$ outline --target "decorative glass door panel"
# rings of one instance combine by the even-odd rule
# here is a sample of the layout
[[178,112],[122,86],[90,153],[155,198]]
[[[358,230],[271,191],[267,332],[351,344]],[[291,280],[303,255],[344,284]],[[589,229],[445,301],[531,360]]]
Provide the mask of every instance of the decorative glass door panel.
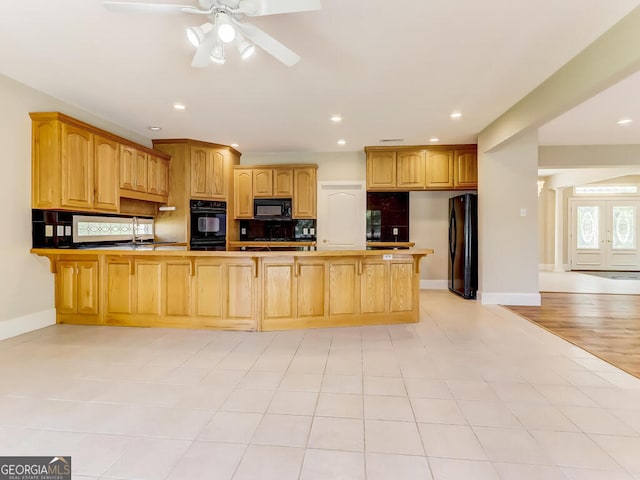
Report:
[[640,256],[637,243],[639,232],[638,216],[640,209],[640,200],[630,199],[601,200],[571,199],[572,236],[571,241],[571,268],[577,270],[640,270]]

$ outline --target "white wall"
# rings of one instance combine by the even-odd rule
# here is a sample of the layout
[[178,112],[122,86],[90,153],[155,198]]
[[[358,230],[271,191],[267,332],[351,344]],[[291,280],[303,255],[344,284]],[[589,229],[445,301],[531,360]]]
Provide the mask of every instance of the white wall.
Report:
[[[483,303],[497,303],[511,305],[540,305],[538,286],[538,215],[537,178],[538,152],[537,129],[522,134],[494,150],[485,151],[483,135],[479,137],[478,149],[479,155],[478,227],[479,233],[479,297]],[[526,209],[526,216],[521,216],[521,209]]]
[[0,75],[0,144],[2,148],[2,174],[0,178],[0,199],[4,213],[3,233],[0,237],[0,309],[0,339],[16,335],[55,323],[53,275],[49,272],[49,261],[28,253],[31,246],[31,121],[27,113],[34,111],[60,111],[138,142],[150,145],[149,140],[136,135],[60,101]]
[[246,165],[281,164],[318,164],[318,181],[338,181],[342,180],[355,181],[366,181],[366,159],[364,151],[360,152],[352,152],[336,152],[316,153],[310,152],[292,153],[288,152],[284,153],[249,153],[241,155],[241,164]]

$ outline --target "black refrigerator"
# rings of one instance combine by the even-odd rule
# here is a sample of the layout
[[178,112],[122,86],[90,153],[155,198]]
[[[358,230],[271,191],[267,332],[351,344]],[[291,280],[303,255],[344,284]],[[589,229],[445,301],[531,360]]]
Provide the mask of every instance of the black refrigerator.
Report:
[[478,282],[477,237],[477,194],[465,194],[449,199],[449,263],[448,278],[449,290],[467,299],[475,299]]

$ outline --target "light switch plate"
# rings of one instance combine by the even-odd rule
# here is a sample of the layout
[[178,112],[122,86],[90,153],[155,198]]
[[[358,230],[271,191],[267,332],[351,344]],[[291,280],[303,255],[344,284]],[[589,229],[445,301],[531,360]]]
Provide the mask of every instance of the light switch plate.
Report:
[[246,228],[241,228],[241,233],[242,235],[246,235]]
[[64,226],[62,225],[57,225],[56,228],[56,236],[59,237],[63,237],[64,235]]
[[45,225],[45,237],[49,238],[52,237],[53,237],[54,230],[53,229],[53,225]]
[[70,226],[65,226],[65,236],[71,236],[72,234],[72,227]]
[[395,227],[393,229],[393,235],[396,236],[398,235],[398,229],[399,228]]
[[310,231],[310,235],[315,235],[315,228],[311,227],[309,231]]

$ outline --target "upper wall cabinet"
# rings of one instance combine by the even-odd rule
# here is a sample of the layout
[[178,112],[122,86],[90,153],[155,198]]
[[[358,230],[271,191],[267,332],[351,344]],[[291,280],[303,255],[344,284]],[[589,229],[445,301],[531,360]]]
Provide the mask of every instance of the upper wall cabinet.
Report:
[[[120,212],[120,197],[159,202],[166,201],[168,185],[168,157],[67,116],[56,112],[44,113],[31,113],[32,123],[32,208],[109,212]],[[153,166],[151,171],[149,158],[153,159]]]
[[225,158],[224,153],[219,149],[198,144],[191,146],[191,197],[199,199],[218,199],[223,200],[226,198],[225,163]]
[[477,189],[477,158],[475,145],[450,145],[446,146],[379,147],[365,147],[367,159],[367,190],[372,191],[450,190],[457,189]]
[[292,198],[292,218],[297,219],[316,219],[316,205],[317,183],[316,177],[317,165],[292,165],[247,166],[243,165],[234,167],[234,219],[250,219],[254,217],[253,204],[254,198]]

